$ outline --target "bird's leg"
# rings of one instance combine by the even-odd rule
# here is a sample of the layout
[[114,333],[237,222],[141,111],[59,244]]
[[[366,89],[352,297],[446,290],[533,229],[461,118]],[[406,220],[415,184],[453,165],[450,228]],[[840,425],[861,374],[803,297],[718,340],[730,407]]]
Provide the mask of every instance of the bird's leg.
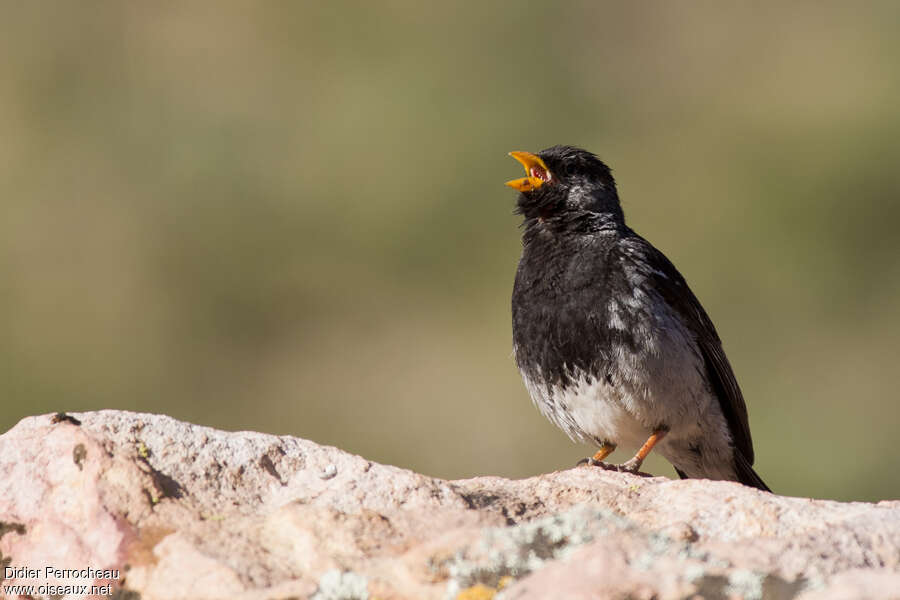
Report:
[[607,466],[602,461],[616,449],[616,445],[608,442],[603,442],[600,448],[592,457],[581,459],[575,466],[587,465],[592,466]]
[[664,438],[669,429],[659,429],[654,431],[645,443],[638,451],[633,458],[622,464],[615,467],[619,471],[633,473],[637,474],[644,460],[658,442]]

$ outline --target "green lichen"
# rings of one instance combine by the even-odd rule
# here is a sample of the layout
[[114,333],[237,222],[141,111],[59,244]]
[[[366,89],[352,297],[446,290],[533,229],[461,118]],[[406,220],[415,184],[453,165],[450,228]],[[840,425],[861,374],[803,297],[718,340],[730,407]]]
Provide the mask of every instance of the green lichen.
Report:
[[448,583],[445,593],[445,600],[475,599],[501,600],[506,594],[501,587],[542,568],[550,561],[563,559],[582,546],[610,534],[626,534],[641,539],[640,551],[628,557],[629,565],[635,569],[653,571],[663,558],[684,561],[684,567],[679,578],[694,586],[698,597],[740,597],[749,600],[787,600],[814,586],[806,579],[790,581],[775,575],[737,568],[729,561],[698,548],[689,540],[646,529],[615,513],[583,506],[560,514],[520,525],[486,529],[480,541],[439,564],[440,570],[447,573]]
[[[20,523],[0,521],[0,538],[11,532],[19,535],[23,535],[26,533],[26,529],[25,525]],[[8,556],[4,556],[2,552],[0,552],[0,584],[5,579],[4,575],[5,568],[11,564],[12,557]]]
[[563,558],[579,547],[593,540],[595,536],[606,532],[633,529],[635,525],[610,511],[579,507],[570,511],[521,525],[488,529],[474,549],[473,555],[487,556],[487,560],[470,561],[463,553],[458,553],[447,565],[450,581],[446,594],[447,599],[456,598],[462,593],[479,585],[495,590],[540,568],[548,561]]
[[1,538],[8,533],[12,532],[23,536],[26,532],[26,528],[24,524],[12,522],[8,522],[0,521],[0,538]]
[[317,592],[312,596],[310,600],[369,600],[368,583],[366,577],[349,571],[340,571],[335,568],[326,572],[320,579]]
[[145,459],[149,458],[150,454],[150,450],[142,441],[138,441],[136,445],[136,450],[137,454],[140,458]]
[[73,462],[75,463],[79,470],[83,470],[83,463],[87,456],[87,452],[84,444],[80,443],[73,448]]

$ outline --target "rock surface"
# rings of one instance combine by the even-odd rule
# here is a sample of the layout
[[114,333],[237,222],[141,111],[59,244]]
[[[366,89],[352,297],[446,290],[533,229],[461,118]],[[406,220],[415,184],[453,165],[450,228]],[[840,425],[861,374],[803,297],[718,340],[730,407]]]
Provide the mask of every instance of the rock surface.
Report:
[[[801,599],[900,598],[900,502],[843,503],[776,496],[731,483],[640,477],[581,467],[518,481],[489,477],[447,482],[377,463],[302,439],[247,432],[227,433],[156,415],[103,411],[26,418],[0,438],[0,562],[5,566],[3,586],[32,585],[31,597],[89,597],[91,586],[110,585],[94,596],[133,600],[229,598],[264,599],[311,598],[317,600],[392,599],[693,598]],[[70,586],[59,590],[37,589],[41,585]],[[5,590],[9,597],[29,592]]]

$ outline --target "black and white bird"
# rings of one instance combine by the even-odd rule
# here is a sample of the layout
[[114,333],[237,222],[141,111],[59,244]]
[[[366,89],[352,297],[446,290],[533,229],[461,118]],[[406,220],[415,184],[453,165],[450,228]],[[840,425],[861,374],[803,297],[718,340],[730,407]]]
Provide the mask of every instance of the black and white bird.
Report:
[[[769,489],[752,468],[754,455],[745,402],[713,324],[677,269],[662,253],[626,225],[611,170],[592,153],[570,146],[555,146],[537,153],[511,152],[524,167],[528,176],[506,183],[520,192],[516,210],[524,216],[523,251],[516,275],[512,301],[513,338],[516,361],[530,395],[540,412],[575,440],[597,444],[599,449],[587,463],[635,473],[654,446],[671,463],[682,478],[704,478],[735,481],[764,490]],[[639,448],[636,455],[622,465],[608,465],[602,462],[618,445]]]

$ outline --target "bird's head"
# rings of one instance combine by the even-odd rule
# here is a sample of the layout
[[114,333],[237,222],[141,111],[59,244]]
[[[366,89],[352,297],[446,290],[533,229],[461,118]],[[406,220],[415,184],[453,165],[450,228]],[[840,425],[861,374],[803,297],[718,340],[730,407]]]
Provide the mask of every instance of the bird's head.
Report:
[[536,154],[518,151],[509,154],[524,166],[527,176],[505,183],[520,192],[517,204],[517,211],[524,215],[526,220],[571,222],[582,217],[601,217],[622,223],[623,218],[614,180],[609,167],[588,151],[570,146],[553,146]]

